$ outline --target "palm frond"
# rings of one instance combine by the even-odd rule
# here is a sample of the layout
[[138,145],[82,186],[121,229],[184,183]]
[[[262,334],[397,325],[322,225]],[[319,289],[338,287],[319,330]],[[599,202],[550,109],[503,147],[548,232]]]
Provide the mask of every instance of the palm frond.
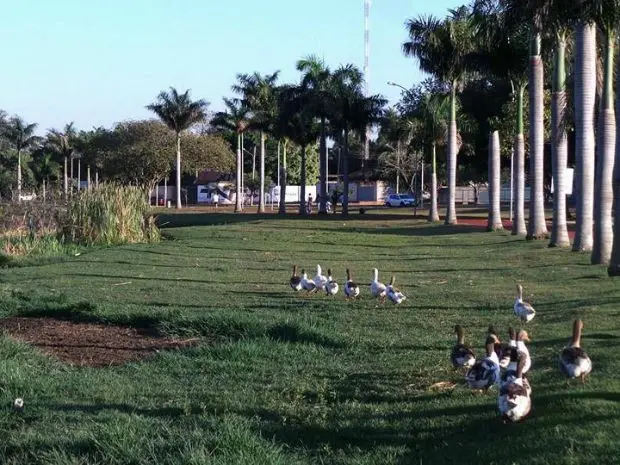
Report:
[[155,113],[166,126],[173,131],[178,134],[192,127],[206,118],[206,110],[209,104],[208,102],[202,99],[196,101],[192,101],[190,95],[190,89],[181,94],[171,86],[169,92],[163,91],[159,94],[155,103],[146,106],[146,108]]

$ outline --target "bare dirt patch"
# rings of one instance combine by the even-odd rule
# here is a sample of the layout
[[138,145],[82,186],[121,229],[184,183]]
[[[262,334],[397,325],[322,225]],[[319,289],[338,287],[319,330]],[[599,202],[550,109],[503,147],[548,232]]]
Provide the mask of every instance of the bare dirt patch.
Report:
[[49,318],[8,317],[0,320],[0,332],[5,332],[13,338],[36,346],[43,352],[72,365],[97,367],[122,364],[127,362],[140,360],[153,355],[161,350],[177,349],[194,345],[198,339],[178,340],[155,337],[147,331],[129,327],[68,321]]

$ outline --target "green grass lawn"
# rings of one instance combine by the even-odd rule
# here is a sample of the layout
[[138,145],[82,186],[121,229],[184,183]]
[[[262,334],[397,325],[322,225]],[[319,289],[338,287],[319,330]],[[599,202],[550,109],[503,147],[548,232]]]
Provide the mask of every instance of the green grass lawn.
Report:
[[[607,278],[605,267],[589,266],[589,255],[547,248],[545,242],[528,242],[505,233],[487,233],[466,227],[428,226],[425,221],[371,214],[346,219],[284,219],[246,215],[170,215],[160,220],[168,226],[197,223],[201,226],[169,227],[163,243],[92,250],[59,262],[0,270],[0,316],[20,314],[65,315],[73,318],[151,327],[166,335],[202,338],[198,347],[160,353],[147,361],[109,368],[69,367],[0,335],[0,463],[5,464],[483,464],[618,464],[620,447],[620,282]],[[531,335],[533,412],[524,424],[503,425],[498,415],[496,394],[472,394],[448,362],[456,322],[465,326],[467,340],[481,353],[486,329],[492,323],[504,334],[508,324],[519,325],[511,310],[517,280],[539,313],[527,327]],[[364,285],[359,301],[294,294],[287,285],[293,262],[314,272],[317,263],[333,270],[341,283],[347,266]],[[583,346],[593,359],[594,371],[588,384],[566,383],[557,369],[556,355],[571,337],[572,320],[578,316],[585,320]],[[370,270],[376,266],[385,281],[392,272],[408,298],[401,306],[379,305],[369,297]],[[19,395],[25,399],[26,410],[21,416],[10,411],[11,401]],[[458,381],[456,389],[440,392],[430,388],[439,381]]]

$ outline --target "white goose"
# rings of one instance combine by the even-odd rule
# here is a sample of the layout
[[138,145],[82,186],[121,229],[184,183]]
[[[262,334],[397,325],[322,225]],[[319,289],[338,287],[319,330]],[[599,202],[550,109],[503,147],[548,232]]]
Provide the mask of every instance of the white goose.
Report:
[[525,357],[519,352],[515,376],[509,379],[500,387],[500,391],[498,399],[498,408],[500,413],[505,421],[515,422],[523,420],[530,412],[531,408],[531,387],[527,381],[523,376],[523,370],[525,363]]
[[524,322],[529,322],[536,316],[536,312],[532,305],[528,303],[523,301],[523,288],[521,284],[518,284],[517,287],[517,296],[516,296],[513,309],[516,316],[520,318]]
[[355,298],[359,295],[360,291],[359,285],[352,280],[351,273],[349,268],[346,269],[347,280],[344,287],[344,292],[347,298]]
[[339,286],[337,282],[333,279],[331,269],[328,269],[327,281],[325,285],[325,290],[327,294],[327,295],[331,295],[333,296],[337,294],[339,289]]
[[311,279],[308,279],[307,274],[303,268],[302,271],[302,275],[301,282],[302,288],[308,292],[308,293],[317,291],[317,287],[315,282]]
[[380,298],[383,302],[386,297],[386,285],[378,280],[378,269],[374,267],[373,272],[373,279],[370,286],[371,293],[373,297]]
[[559,363],[560,369],[564,375],[570,379],[579,378],[585,384],[585,378],[592,370],[592,363],[590,358],[580,346],[581,342],[581,334],[583,327],[583,323],[581,319],[576,319],[573,325],[573,336],[570,345],[562,350],[560,354]]
[[395,280],[395,276],[392,275],[390,283],[386,288],[386,292],[387,298],[395,304],[399,304],[406,300],[406,297],[401,291],[394,287]]
[[317,265],[316,270],[317,270],[317,274],[316,275],[313,279],[316,285],[319,290],[324,290],[326,284],[328,280],[327,277],[322,274],[322,269],[320,265]]

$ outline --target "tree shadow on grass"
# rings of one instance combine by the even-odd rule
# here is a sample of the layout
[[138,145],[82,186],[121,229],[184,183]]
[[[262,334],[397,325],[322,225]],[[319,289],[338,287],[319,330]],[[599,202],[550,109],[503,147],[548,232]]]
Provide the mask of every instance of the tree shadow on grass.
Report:
[[346,347],[344,343],[336,340],[320,333],[312,329],[300,327],[299,325],[288,323],[283,323],[272,326],[267,331],[268,338],[280,342],[292,343],[311,344],[328,348],[341,348]]
[[[363,227],[343,227],[337,228],[337,232],[385,235],[393,235],[417,237],[423,237],[483,233],[478,227],[466,225],[447,225],[443,226],[405,227],[377,227],[373,228]],[[333,232],[335,229],[328,229],[317,227],[315,231]]]
[[297,222],[302,221],[316,223],[338,223],[344,221],[361,221],[365,222],[388,221],[406,221],[415,220],[421,224],[425,224],[425,219],[411,215],[406,215],[390,213],[377,213],[370,215],[361,215],[354,213],[344,216],[339,214],[335,215],[311,215],[305,216],[293,214],[280,215],[276,214],[250,214],[218,213],[187,212],[183,213],[163,214],[157,215],[157,225],[161,228],[171,228],[193,226],[212,226],[262,222],[263,221]]

